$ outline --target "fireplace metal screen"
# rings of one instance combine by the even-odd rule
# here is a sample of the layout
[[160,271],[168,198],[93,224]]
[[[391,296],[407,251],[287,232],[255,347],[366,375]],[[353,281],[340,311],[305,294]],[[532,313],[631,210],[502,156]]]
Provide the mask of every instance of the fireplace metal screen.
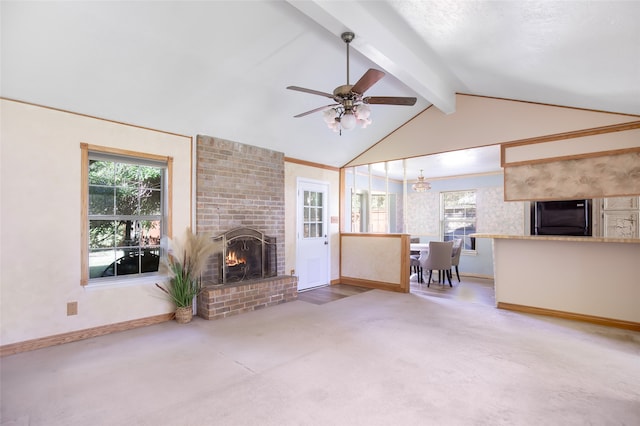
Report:
[[244,227],[231,230],[217,237],[222,243],[223,249],[218,258],[218,263],[220,270],[218,281],[224,284],[277,276],[277,260],[276,239],[254,229]]

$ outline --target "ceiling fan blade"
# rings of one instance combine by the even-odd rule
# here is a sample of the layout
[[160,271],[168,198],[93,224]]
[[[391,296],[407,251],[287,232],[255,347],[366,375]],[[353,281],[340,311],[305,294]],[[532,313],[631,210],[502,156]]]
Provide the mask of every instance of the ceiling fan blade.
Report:
[[402,105],[411,106],[415,104],[418,98],[412,97],[382,97],[376,96],[374,97],[367,97],[363,98],[363,103],[368,104],[375,104],[398,105]]
[[329,105],[328,105],[320,107],[314,109],[294,116],[294,118],[298,118],[326,109],[330,107],[336,106],[339,104],[331,104]]
[[318,95],[330,98],[330,99],[334,99],[334,95],[332,94],[327,93],[310,89],[300,87],[296,86],[288,86],[287,89],[292,90]]
[[352,88],[351,91],[359,94],[363,94],[367,90],[382,78],[386,75],[384,72],[374,69],[369,69],[356,83]]

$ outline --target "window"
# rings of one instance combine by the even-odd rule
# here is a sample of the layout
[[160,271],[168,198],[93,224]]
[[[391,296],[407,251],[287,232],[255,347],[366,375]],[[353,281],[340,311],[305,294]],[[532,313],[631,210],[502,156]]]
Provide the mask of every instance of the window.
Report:
[[142,154],[122,151],[112,152],[108,149],[85,146],[83,150],[83,169],[84,173],[83,204],[87,208],[83,213],[83,264],[82,285],[110,277],[133,277],[158,271],[160,256],[160,238],[166,234],[167,200],[167,187],[170,159]]
[[403,170],[403,161],[389,162],[377,163],[366,166],[360,166],[345,168],[341,174],[342,184],[346,195],[344,213],[344,230],[350,232],[392,233],[403,232],[404,221],[402,208],[404,200],[404,183],[400,180],[390,178],[390,171]]
[[372,194],[371,199],[371,232],[376,233],[383,233],[387,232],[388,228],[387,199],[386,194]]
[[325,236],[325,231],[323,228],[324,220],[323,205],[323,192],[309,191],[305,190],[303,204],[304,202],[304,217],[303,228],[304,238],[319,238]]
[[463,250],[475,250],[475,239],[468,236],[476,231],[476,193],[472,190],[465,191],[461,191],[441,192],[442,241],[447,241],[455,239],[463,239]]

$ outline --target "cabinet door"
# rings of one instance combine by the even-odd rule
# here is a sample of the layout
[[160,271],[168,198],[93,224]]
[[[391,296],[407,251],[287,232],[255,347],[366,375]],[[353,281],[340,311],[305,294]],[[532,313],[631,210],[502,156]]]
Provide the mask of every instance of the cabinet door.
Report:
[[640,215],[636,212],[620,212],[604,211],[604,236],[612,238],[640,238],[638,220]]
[[639,197],[636,196],[632,197],[618,197],[604,198],[604,210],[622,210],[637,209],[639,208],[638,203]]

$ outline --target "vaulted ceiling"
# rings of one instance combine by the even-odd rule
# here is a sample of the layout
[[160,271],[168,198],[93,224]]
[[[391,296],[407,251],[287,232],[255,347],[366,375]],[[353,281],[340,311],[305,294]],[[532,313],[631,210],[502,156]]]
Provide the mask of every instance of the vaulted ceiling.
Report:
[[[456,93],[470,94],[630,114],[640,114],[640,1],[429,1],[387,0],[383,1],[152,1],[2,2],[1,97],[13,99],[190,136],[203,134],[281,151],[288,157],[340,167],[432,105],[447,114],[456,114]],[[410,96],[418,99],[414,106],[371,105],[373,125],[336,134],[326,127],[320,111],[297,119],[292,116],[331,103],[322,96],[285,89],[291,85],[332,93],[337,86],[357,81],[370,68],[382,69],[387,75],[365,93],[371,96]],[[347,76],[346,48],[339,35],[346,30],[355,33]]]

